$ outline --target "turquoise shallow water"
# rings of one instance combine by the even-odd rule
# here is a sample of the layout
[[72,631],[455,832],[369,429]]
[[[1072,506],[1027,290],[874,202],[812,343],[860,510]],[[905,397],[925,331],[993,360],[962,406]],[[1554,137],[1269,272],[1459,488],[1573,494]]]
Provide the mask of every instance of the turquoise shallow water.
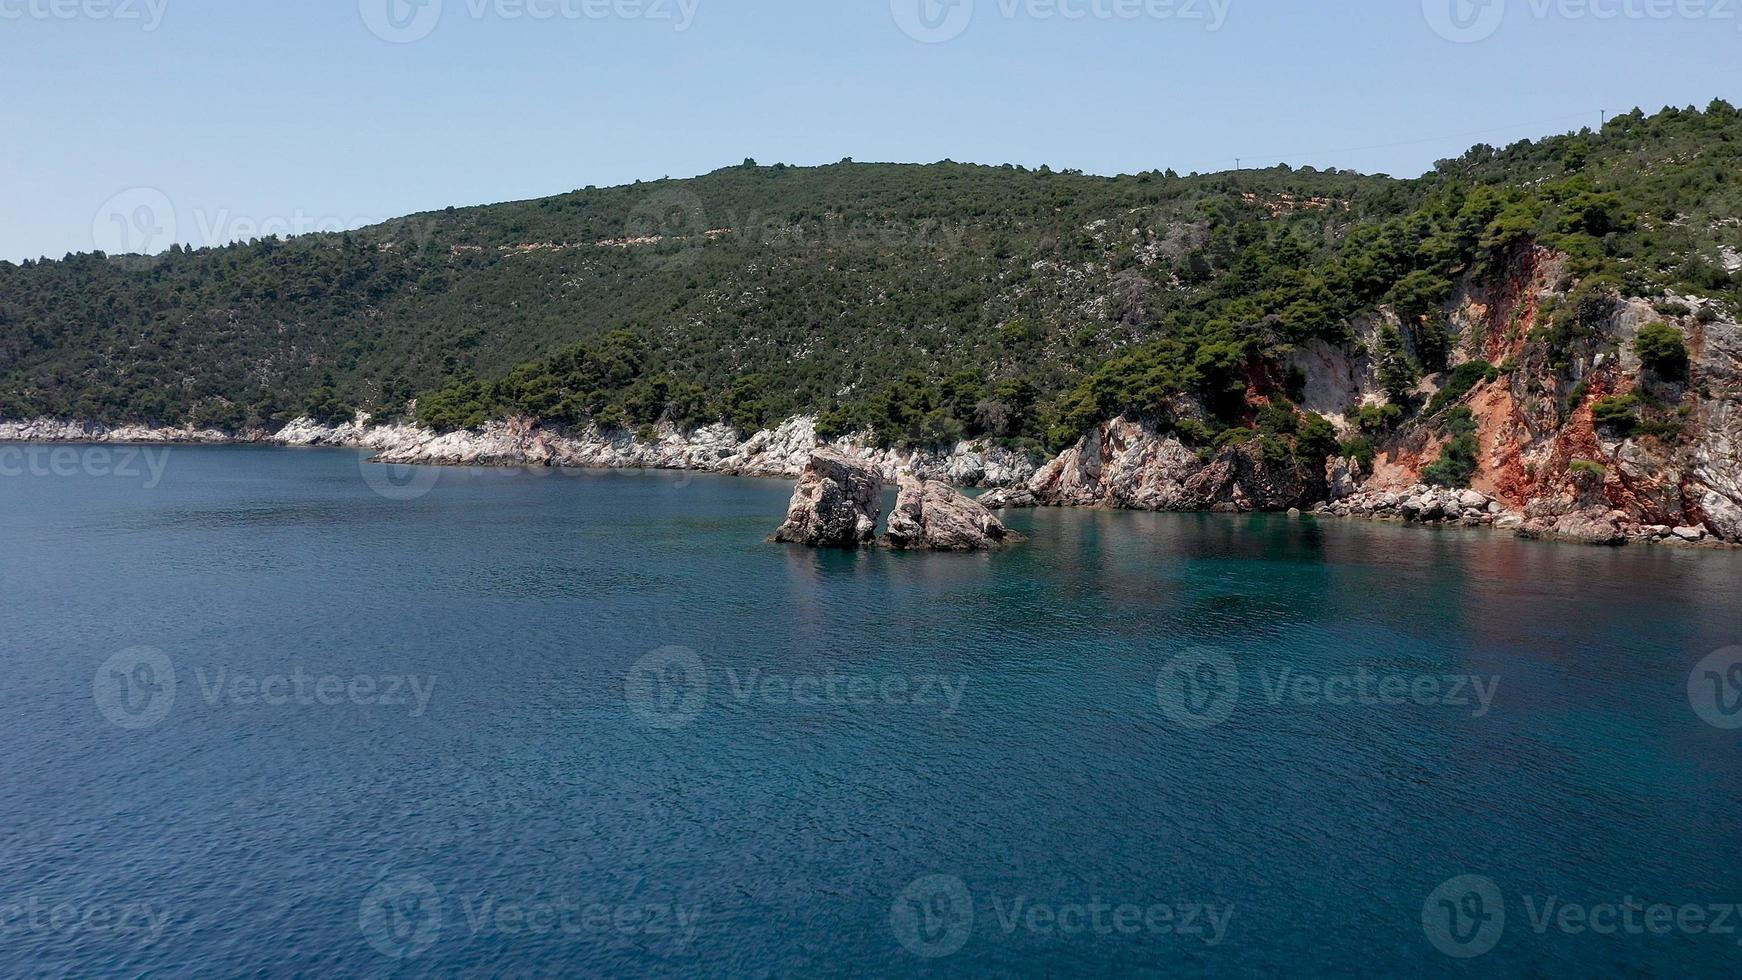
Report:
[[[0,970],[7,974],[702,975],[1738,975],[1742,918],[1715,920],[1742,897],[1742,733],[1708,724],[1690,702],[1689,677],[1703,657],[1742,642],[1742,556],[1665,550],[1604,551],[1517,541],[1503,535],[1283,519],[1044,511],[1012,518],[1034,541],[1005,555],[819,554],[764,544],[791,488],[775,482],[667,474],[423,471],[381,495],[351,452],[176,448],[158,480],[100,465],[0,478],[0,657],[10,682],[0,704]],[[1729,678],[1720,668],[1707,714],[1725,721]],[[1628,900],[1683,916],[1661,933]],[[1683,906],[1702,907],[1713,929],[1695,929]]]

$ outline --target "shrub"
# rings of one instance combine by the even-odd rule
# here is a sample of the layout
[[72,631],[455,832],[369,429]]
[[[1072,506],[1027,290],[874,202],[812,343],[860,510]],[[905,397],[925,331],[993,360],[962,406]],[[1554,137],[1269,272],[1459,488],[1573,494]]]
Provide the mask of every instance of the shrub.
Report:
[[1460,407],[1452,410],[1446,419],[1445,430],[1451,437],[1442,450],[1441,457],[1423,471],[1423,481],[1433,485],[1452,488],[1467,488],[1478,467],[1477,458],[1479,446],[1476,436],[1477,424],[1474,415],[1469,409]]
[[1336,453],[1340,448],[1335,427],[1326,419],[1316,414],[1309,414],[1304,422],[1299,427],[1296,446],[1297,455],[1304,460],[1320,464],[1328,457]]
[[1358,437],[1342,443],[1340,452],[1342,456],[1358,463],[1364,471],[1370,471],[1376,457],[1376,451],[1371,441],[1364,437]]
[[1195,419],[1185,419],[1177,422],[1175,426],[1175,432],[1185,444],[1199,446],[1212,442],[1216,437],[1216,433],[1206,424]]
[[1677,380],[1687,377],[1688,355],[1684,335],[1675,328],[1663,323],[1649,325],[1641,329],[1634,345],[1636,352],[1647,369],[1664,379]]
[[1584,401],[1589,391],[1589,378],[1579,381],[1568,394],[1565,412],[1570,413],[1576,410]]
[[1402,409],[1393,403],[1384,405],[1365,405],[1353,410],[1350,415],[1361,432],[1371,434],[1380,434],[1395,426],[1402,417]]
[[1608,397],[1600,400],[1593,405],[1593,419],[1596,426],[1601,429],[1606,429],[1624,437],[1631,435],[1637,430],[1639,423],[1638,411],[1642,400],[1636,392],[1625,395]]
[[1606,476],[1607,471],[1605,467],[1597,462],[1582,459],[1572,461],[1569,465],[1569,471],[1576,476],[1587,476],[1602,477]]
[[1271,435],[1293,435],[1298,431],[1299,420],[1292,407],[1285,402],[1273,400],[1258,411],[1256,420],[1257,426],[1262,432]]

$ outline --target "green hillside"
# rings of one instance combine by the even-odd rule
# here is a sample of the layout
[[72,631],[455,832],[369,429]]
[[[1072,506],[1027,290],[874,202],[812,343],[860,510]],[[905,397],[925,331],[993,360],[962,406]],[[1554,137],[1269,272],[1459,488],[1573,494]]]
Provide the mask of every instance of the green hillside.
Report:
[[1174,398],[1188,394],[1213,410],[1197,439],[1242,422],[1238,394],[1293,344],[1310,337],[1343,338],[1346,318],[1388,303],[1405,316],[1408,349],[1431,371],[1440,303],[1459,279],[1530,240],[1565,250],[1591,286],[1653,296],[1667,287],[1738,301],[1738,278],[1724,271],[1720,249],[1742,247],[1742,118],[1723,102],[1707,108],[1622,115],[1603,129],[1500,148],[1481,147],[1416,181],[1288,168],[1202,176],[1151,173],[1117,178],[961,164],[732,167],[699,178],[584,190],[546,199],[417,215],[356,232],[138,257],[86,255],[0,267],[0,416],[267,426],[305,413],[336,419],[359,407],[389,417],[418,395],[420,420],[448,428],[516,412],[560,424],[730,421],[744,428],[811,411],[837,432],[871,426],[883,442],[933,442],[971,434],[1055,447],[1096,419],[1131,410],[1166,422]]

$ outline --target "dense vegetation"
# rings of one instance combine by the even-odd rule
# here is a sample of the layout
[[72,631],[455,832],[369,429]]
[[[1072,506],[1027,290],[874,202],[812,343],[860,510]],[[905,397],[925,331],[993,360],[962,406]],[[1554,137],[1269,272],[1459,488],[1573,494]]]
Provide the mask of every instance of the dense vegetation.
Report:
[[[1739,282],[1719,262],[1720,248],[1742,246],[1742,118],[1723,102],[1707,108],[1621,115],[1603,128],[1500,149],[1482,146],[1414,181],[1285,168],[1204,176],[1151,173],[1116,178],[960,164],[733,167],[697,179],[582,190],[549,199],[412,216],[358,232],[171,252],[152,259],[91,254],[0,267],[0,416],[270,426],[301,414],[336,420],[361,409],[392,417],[415,395],[419,420],[440,428],[466,427],[513,412],[559,424],[694,425],[721,419],[746,430],[804,411],[819,414],[825,434],[869,430],[883,443],[931,443],[984,434],[1013,444],[1061,446],[1098,419],[1131,411],[1201,444],[1279,436],[1281,419],[1258,420],[1244,395],[1255,384],[1283,395],[1299,384],[1276,367],[1283,352],[1310,338],[1347,339],[1350,318],[1388,304],[1403,320],[1378,338],[1381,381],[1401,404],[1423,374],[1448,367],[1444,304],[1461,277],[1494,271],[1525,242],[1567,252],[1586,293],[1688,291],[1737,303]],[[1639,349],[1653,369],[1672,374],[1678,338],[1654,335]],[[1549,345],[1577,340],[1578,298],[1550,325]],[[1357,420],[1377,432],[1396,419],[1373,407]],[[1467,391],[1489,367],[1452,376]]]
[[[1285,225],[1236,261],[1235,273],[1163,324],[1156,338],[1102,366],[1064,399],[1060,416],[1065,437],[1096,418],[1133,411],[1165,424],[1181,394],[1193,393],[1212,406],[1244,391],[1250,364],[1276,362],[1292,345],[1310,338],[1345,341],[1349,318],[1384,304],[1398,314],[1409,336],[1389,325],[1381,329],[1375,354],[1380,384],[1395,403],[1405,403],[1423,373],[1445,370],[1448,341],[1443,303],[1460,277],[1493,275],[1522,244],[1542,244],[1570,255],[1569,275],[1580,284],[1563,311],[1551,311],[1544,340],[1552,353],[1562,351],[1622,293],[1649,297],[1671,288],[1736,301],[1739,282],[1719,261],[1720,248],[1738,241],[1736,216],[1742,214],[1742,123],[1729,104],[1716,103],[1705,112],[1668,110],[1648,119],[1638,112],[1612,120],[1602,131],[1518,144],[1503,151],[1481,146],[1410,185],[1419,203],[1404,214],[1352,228],[1329,257],[1314,261],[1294,246]],[[1463,365],[1429,411],[1437,412],[1496,370],[1491,365]],[[1671,371],[1682,338],[1648,334],[1641,352],[1651,366]],[[1398,416],[1368,413],[1361,420],[1377,428]],[[1455,479],[1462,464],[1453,459],[1440,474]]]

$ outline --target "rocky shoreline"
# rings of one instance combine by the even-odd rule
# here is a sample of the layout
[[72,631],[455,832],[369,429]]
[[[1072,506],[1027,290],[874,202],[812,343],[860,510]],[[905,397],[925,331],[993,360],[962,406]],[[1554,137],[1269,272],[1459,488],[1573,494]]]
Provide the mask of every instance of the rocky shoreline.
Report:
[[1093,507],[1172,512],[1280,512],[1414,524],[1494,528],[1527,538],[1596,545],[1643,543],[1722,546],[1736,542],[1713,527],[1714,523],[1654,524],[1612,504],[1598,481],[1519,501],[1474,489],[1455,489],[1398,481],[1399,471],[1376,473],[1347,458],[1330,458],[1322,474],[1310,472],[1298,459],[1272,459],[1248,446],[1231,446],[1203,453],[1127,419],[1102,424],[1079,444],[1043,466],[1027,484],[991,490],[979,500],[993,510],[1045,507]]
[[[1398,484],[1345,459],[1332,458],[1322,473],[1295,460],[1272,460],[1248,445],[1201,452],[1128,419],[1103,423],[1077,444],[1042,466],[1020,453],[977,442],[964,442],[947,451],[880,450],[851,439],[826,442],[816,436],[814,419],[801,417],[745,438],[726,425],[706,426],[686,434],[662,425],[648,439],[623,431],[560,432],[520,419],[492,422],[481,429],[442,434],[404,423],[374,425],[364,418],[336,427],[302,419],[274,432],[255,430],[239,433],[187,427],[109,426],[79,421],[0,421],[0,442],[174,445],[258,445],[360,449],[376,453],[371,462],[412,465],[674,470],[802,480],[819,451],[875,472],[884,483],[903,485],[917,514],[928,488],[978,487],[988,489],[973,509],[988,511],[1041,507],[1076,507],[1178,512],[1285,512],[1414,524],[1494,528],[1529,538],[1602,545],[1657,543],[1684,546],[1727,546],[1737,542],[1707,523],[1651,524],[1608,504],[1600,492],[1511,501],[1484,492]],[[905,536],[925,546],[924,530]],[[1005,533],[999,523],[992,540]]]
[[666,425],[655,428],[650,440],[632,432],[591,427],[574,434],[543,427],[523,418],[492,422],[480,429],[442,434],[404,423],[372,424],[364,416],[355,422],[332,426],[301,418],[276,431],[250,430],[239,433],[189,427],[159,427],[48,420],[0,421],[0,442],[171,445],[253,445],[360,449],[377,453],[373,462],[410,465],[680,470],[772,478],[798,478],[816,450],[825,449],[876,467],[891,484],[905,473],[967,487],[1000,487],[1022,484],[1037,471],[1036,463],[1025,454],[982,442],[963,442],[947,451],[882,450],[853,439],[826,441],[817,436],[815,419],[801,416],[746,438],[727,425],[712,425],[684,433]]
[[1735,547],[1699,526],[1640,525],[1623,512],[1601,509],[1575,510],[1566,514],[1533,516],[1507,509],[1503,503],[1480,492],[1418,485],[1398,491],[1370,490],[1313,508],[1313,516],[1374,520],[1383,522],[1476,528],[1483,527],[1512,532],[1523,538],[1616,546],[1632,543],[1666,544],[1684,546]]

